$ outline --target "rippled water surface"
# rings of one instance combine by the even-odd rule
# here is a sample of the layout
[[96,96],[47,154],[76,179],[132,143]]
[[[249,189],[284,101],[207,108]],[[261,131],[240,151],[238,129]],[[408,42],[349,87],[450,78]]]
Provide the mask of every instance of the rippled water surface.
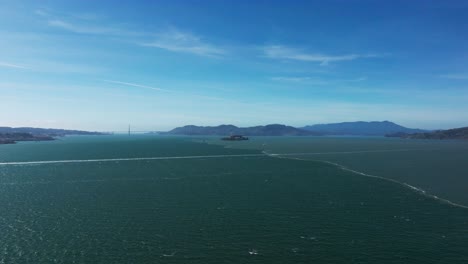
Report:
[[209,142],[237,148],[260,149],[270,153],[278,153],[285,157],[328,162],[335,163],[350,169],[379,177],[390,179],[417,187],[427,193],[453,202],[468,207],[468,141],[434,140],[405,140],[392,138],[374,137],[256,137],[247,142],[225,142],[213,139]]
[[[263,155],[255,140],[241,144],[251,144],[251,149],[229,148],[199,142],[213,139],[172,138],[143,136],[71,137],[52,142],[26,143],[14,145],[0,145],[0,203],[0,263],[468,263],[468,210],[438,201],[396,183],[357,175],[333,165],[315,161],[287,159]],[[27,164],[22,161],[95,160],[91,162],[41,163]]]

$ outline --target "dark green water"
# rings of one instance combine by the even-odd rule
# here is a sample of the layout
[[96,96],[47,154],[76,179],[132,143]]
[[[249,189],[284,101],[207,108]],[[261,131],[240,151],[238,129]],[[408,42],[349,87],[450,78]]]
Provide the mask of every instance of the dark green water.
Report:
[[[468,210],[449,205],[424,196],[398,184],[374,178],[362,177],[321,162],[284,159],[258,155],[210,158],[110,161],[75,163],[0,165],[0,263],[468,263]],[[149,136],[110,136],[106,137],[72,137],[53,142],[29,143],[0,147],[0,162],[156,157],[259,154],[260,150],[250,149],[224,148],[220,146],[196,143],[192,139]]]
[[256,137],[247,142],[239,142],[229,143],[212,139],[211,143],[229,145],[239,148],[254,149],[263,149],[271,153],[312,153],[308,154],[286,156],[302,159],[333,162],[364,173],[391,179],[417,187],[429,193],[468,207],[468,141],[409,140],[375,137]]

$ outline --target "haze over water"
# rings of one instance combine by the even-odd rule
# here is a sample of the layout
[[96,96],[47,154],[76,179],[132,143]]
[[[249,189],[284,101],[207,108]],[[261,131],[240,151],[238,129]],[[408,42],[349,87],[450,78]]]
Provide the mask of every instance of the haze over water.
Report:
[[[432,198],[393,182],[362,176],[323,162],[273,157],[262,154],[263,149],[274,153],[321,152],[347,152],[363,150],[389,150],[388,141],[381,139],[298,138],[254,138],[249,142],[231,143],[229,148],[206,143],[218,143],[214,138],[140,136],[124,136],[67,137],[57,141],[0,146],[0,237],[0,263],[465,263],[468,258],[468,210]],[[433,173],[428,181],[422,172],[431,170],[414,166],[417,177],[410,173],[393,178],[400,180],[404,177],[414,185],[441,182],[435,172],[448,168],[460,176],[466,163],[460,163],[460,171],[454,170],[451,162],[464,159],[466,151],[463,144],[392,141],[393,150],[422,148],[420,152],[382,152],[333,155],[326,159],[384,177],[392,174],[378,174],[388,169],[405,167],[405,154],[430,160]],[[451,154],[458,153],[460,158],[435,160],[429,150],[433,147]],[[95,160],[91,162],[9,164],[5,162],[52,161],[58,160]],[[443,188],[432,188],[445,198],[450,199],[448,182]],[[452,183],[454,190],[463,183]],[[460,194],[458,202],[463,202],[464,196]]]

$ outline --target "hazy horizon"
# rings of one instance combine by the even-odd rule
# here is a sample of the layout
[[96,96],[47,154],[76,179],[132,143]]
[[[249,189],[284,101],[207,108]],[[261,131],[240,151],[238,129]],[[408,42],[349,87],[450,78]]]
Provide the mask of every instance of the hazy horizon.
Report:
[[151,1],[135,4],[131,1],[14,1],[6,0],[0,12],[0,90],[2,102],[0,106],[0,126],[61,128],[102,131],[125,131],[129,123],[137,130],[166,130],[190,124],[207,126],[229,124],[243,127],[279,123],[297,127],[323,123],[388,120],[409,128],[442,129],[468,126],[468,100],[467,32],[466,15],[468,3],[459,1],[442,2],[422,1],[402,2],[366,1],[294,2],[263,2],[247,3],[232,1],[177,2]]
[[[239,263],[294,264],[300,263],[467,264],[468,176],[468,1],[302,0],[291,1],[187,0],[0,0],[0,223],[0,263],[153,263],[208,264]],[[357,121],[394,123],[363,124]]]
[[[200,126],[213,127],[225,125],[233,125],[240,128],[259,126],[274,125],[282,125],[291,126],[297,128],[302,128],[306,126],[317,125],[325,125],[329,124],[346,123],[344,122],[337,122],[335,123],[322,123],[310,124],[295,126],[290,125],[286,123],[275,123],[259,124],[255,124],[247,126],[238,125],[230,123],[208,124],[210,125],[196,124],[189,123],[185,124],[182,124],[178,126],[172,127],[165,129],[151,129],[150,126],[145,128],[135,127],[130,125],[130,130],[134,132],[136,131],[145,132],[159,132],[168,131],[178,127],[188,126],[192,125],[196,126]],[[128,133],[129,126],[128,124],[120,129],[108,130],[84,129],[77,128],[55,127],[37,127],[35,128],[56,129],[77,130],[81,130],[101,132],[114,132],[126,134]],[[377,120],[367,121],[357,120],[355,121],[345,121],[348,122],[391,122],[400,125],[402,125],[388,120]],[[429,130],[438,130],[438,128],[423,128]],[[418,129],[423,129],[416,127],[411,127],[403,126],[407,128]],[[27,126],[15,126],[12,128],[29,127]],[[0,125],[1,128],[4,125]],[[457,126],[452,128],[458,128]]]

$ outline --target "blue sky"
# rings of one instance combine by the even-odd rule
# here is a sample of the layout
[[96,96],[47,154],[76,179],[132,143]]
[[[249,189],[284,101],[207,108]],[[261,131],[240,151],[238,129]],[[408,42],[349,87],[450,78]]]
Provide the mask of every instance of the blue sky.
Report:
[[130,122],[136,130],[165,130],[185,124],[209,125],[230,124],[245,126],[273,123],[281,123],[295,126],[346,121],[390,120],[409,127],[430,128],[446,128],[468,126],[468,1],[292,1],[288,4],[284,1],[15,1],[1,1],[0,17],[0,125],[50,127],[109,131],[125,129]]

